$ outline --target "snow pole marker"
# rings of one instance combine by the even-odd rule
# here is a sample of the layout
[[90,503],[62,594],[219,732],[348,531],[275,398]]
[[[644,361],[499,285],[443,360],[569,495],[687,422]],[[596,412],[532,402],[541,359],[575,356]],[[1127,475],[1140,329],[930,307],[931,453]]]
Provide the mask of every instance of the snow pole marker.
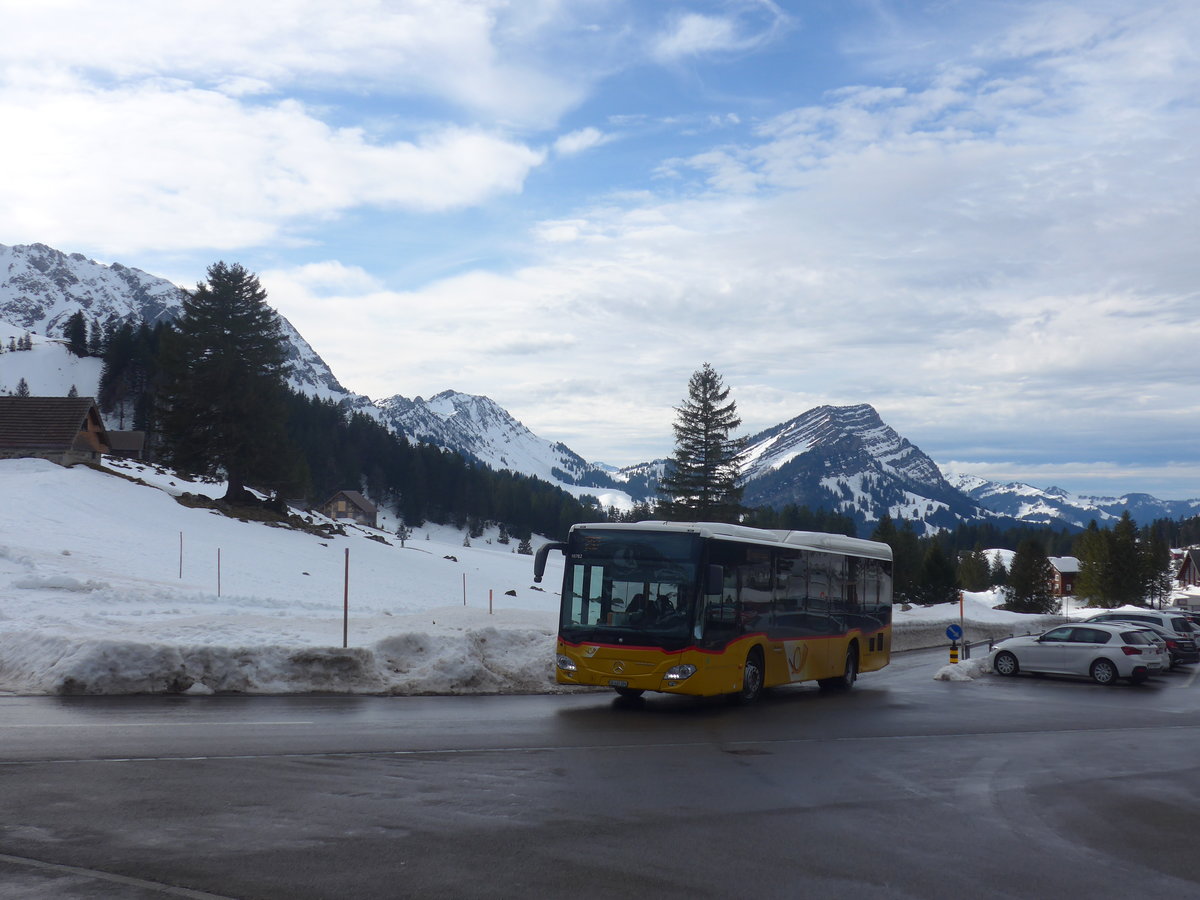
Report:
[[348,612],[349,604],[348,600],[349,586],[349,568],[350,550],[348,546],[345,550],[345,565],[343,605],[344,609],[343,622],[343,648],[348,648]]
[[489,589],[489,615],[493,615],[493,595],[494,591],[493,589]]

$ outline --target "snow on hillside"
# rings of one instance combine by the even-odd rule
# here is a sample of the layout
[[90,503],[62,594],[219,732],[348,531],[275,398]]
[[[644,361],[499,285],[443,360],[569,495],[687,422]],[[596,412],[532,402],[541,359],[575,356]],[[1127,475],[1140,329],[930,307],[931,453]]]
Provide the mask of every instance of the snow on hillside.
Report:
[[0,395],[15,394],[20,380],[24,378],[32,396],[66,396],[74,386],[80,396],[94,396],[99,383],[102,365],[98,358],[77,358],[67,350],[64,342],[30,334],[33,349],[26,351],[8,352],[10,335],[18,339],[25,334],[25,330],[0,320],[0,339],[5,351],[0,353]]
[[[110,458],[111,472],[26,459],[0,462],[0,693],[281,692],[446,693],[554,692],[552,658],[562,557],[551,553],[544,590],[532,584],[532,558],[499,543],[494,532],[465,546],[461,532],[436,526],[418,528],[403,548],[392,532],[342,524],[347,534],[329,536],[233,519],[174,500],[183,492],[217,497],[225,486],[187,481],[167,470]],[[959,620],[957,606],[897,611],[894,647],[941,646],[946,623]],[[977,638],[1037,629],[1042,621],[992,609],[998,598],[984,593],[967,597],[968,632]],[[348,648],[341,647],[348,584]],[[309,522],[331,524],[309,513]]]

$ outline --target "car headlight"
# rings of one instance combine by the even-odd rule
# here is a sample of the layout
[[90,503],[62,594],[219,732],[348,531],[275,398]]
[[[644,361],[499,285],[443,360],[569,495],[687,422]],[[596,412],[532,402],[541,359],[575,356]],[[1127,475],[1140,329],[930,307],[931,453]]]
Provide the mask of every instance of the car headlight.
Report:
[[577,670],[577,664],[568,656],[560,654],[556,658],[556,662],[558,669],[564,672],[574,674]]
[[664,676],[665,681],[677,683],[687,679],[697,672],[696,666],[689,664],[681,664],[673,667],[666,672]]

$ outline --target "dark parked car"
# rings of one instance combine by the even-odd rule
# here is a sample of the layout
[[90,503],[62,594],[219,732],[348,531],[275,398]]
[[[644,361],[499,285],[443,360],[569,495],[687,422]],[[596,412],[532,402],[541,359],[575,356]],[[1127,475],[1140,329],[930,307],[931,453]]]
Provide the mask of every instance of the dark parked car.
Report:
[[1200,662],[1200,647],[1191,636],[1181,636],[1176,632],[1151,623],[1127,619],[1121,620],[1112,620],[1105,618],[1105,622],[1126,622],[1137,627],[1147,630],[1164,641],[1169,655],[1171,669],[1181,665]]
[[1090,617],[1087,622],[1102,622],[1125,621],[1154,625],[1187,639],[1196,640],[1196,632],[1187,617],[1173,610],[1146,610],[1104,612]]

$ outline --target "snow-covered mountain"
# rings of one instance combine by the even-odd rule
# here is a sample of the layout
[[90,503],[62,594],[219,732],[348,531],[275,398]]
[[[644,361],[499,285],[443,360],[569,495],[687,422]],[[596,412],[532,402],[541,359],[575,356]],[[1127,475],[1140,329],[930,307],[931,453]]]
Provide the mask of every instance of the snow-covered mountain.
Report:
[[448,390],[426,400],[420,397],[411,400],[398,395],[380,401],[376,404],[385,425],[411,439],[450,449],[497,470],[509,470],[559,484],[576,495],[587,494],[598,496],[603,504],[626,508],[645,495],[644,484],[619,470],[586,461],[564,444],[540,438],[490,398]]
[[894,519],[904,518],[925,523],[927,528],[953,528],[959,523],[989,515],[978,504],[948,483],[933,460],[883,422],[870,404],[843,407],[821,406],[750,437],[747,444],[744,501],[750,506],[792,504],[834,510],[854,518],[863,534],[886,513]]
[[1001,484],[968,474],[957,473],[947,476],[948,482],[993,513],[1031,524],[1085,528],[1093,519],[1101,528],[1113,524],[1128,510],[1132,518],[1140,524],[1147,524],[1157,519],[1179,519],[1200,514],[1200,500],[1164,501],[1143,493],[1132,493],[1117,497],[1101,497],[1075,494],[1058,487],[1041,489],[1019,482]]
[[[67,320],[80,310],[91,324],[103,326],[127,322],[152,324],[179,316],[186,291],[167,280],[118,263],[104,265],[77,253],[67,254],[39,243],[0,247],[0,319],[20,329],[52,338],[62,337]],[[281,317],[284,336],[289,346],[290,382],[295,390],[326,399],[347,400],[358,408],[370,402],[352,394],[339,383],[327,365],[290,322]],[[81,392],[94,391],[94,387],[78,386]]]
[[[1000,485],[970,476],[945,477],[933,460],[883,422],[872,406],[822,406],[752,436],[747,444],[744,500],[750,505],[802,505],[839,511],[854,518],[865,535],[884,513],[941,529],[984,518],[1083,528],[1093,519],[1104,525],[1128,509],[1138,522],[1200,514],[1200,501],[1161,501],[1142,493],[1113,498],[1075,496],[1056,488],[1041,490],[1022,484]],[[393,396],[375,403],[344,388],[309,343],[284,319],[282,325],[291,350],[292,388],[309,395],[334,400],[371,415],[405,437],[450,449],[491,467],[543,478],[575,494],[598,496],[602,505],[628,509],[636,502],[652,498],[667,461],[659,460],[621,469],[586,461],[564,444],[539,437],[489,398],[447,391],[428,399]],[[36,243],[0,248],[0,340],[24,331],[53,339],[62,337],[66,320],[78,310],[93,324],[154,322],[178,316],[186,291],[166,280],[117,263],[106,265]],[[81,393],[95,393],[99,376],[97,360],[77,360],[53,341],[38,340],[34,352],[0,360],[0,390],[10,390],[24,376],[36,391],[74,387]]]

